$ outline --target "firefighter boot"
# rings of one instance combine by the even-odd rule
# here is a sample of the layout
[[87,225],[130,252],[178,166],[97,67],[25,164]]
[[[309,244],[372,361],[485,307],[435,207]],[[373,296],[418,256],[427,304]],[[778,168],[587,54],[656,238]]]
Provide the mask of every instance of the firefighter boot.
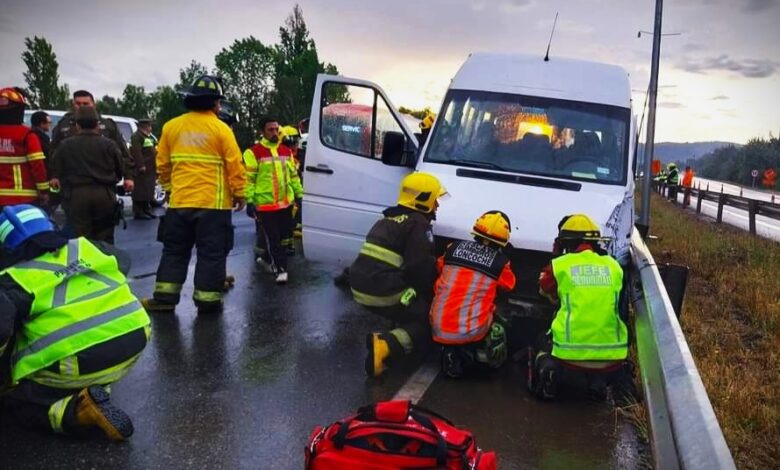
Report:
[[384,336],[378,333],[369,333],[366,337],[367,356],[365,362],[365,371],[369,377],[377,377],[381,375],[387,367],[385,362],[390,356],[390,346]]
[[141,303],[144,308],[147,312],[160,313],[173,313],[175,309],[176,305],[174,304],[159,301],[153,298],[145,297],[141,299]]
[[227,275],[224,282],[224,286],[223,290],[226,292],[233,288],[235,283],[235,277],[231,275]]
[[78,400],[75,410],[75,426],[86,428],[100,428],[111,441],[122,441],[130,437],[134,430],[132,422],[128,415],[110,402],[110,396],[102,386],[91,386],[80,391],[76,400]]

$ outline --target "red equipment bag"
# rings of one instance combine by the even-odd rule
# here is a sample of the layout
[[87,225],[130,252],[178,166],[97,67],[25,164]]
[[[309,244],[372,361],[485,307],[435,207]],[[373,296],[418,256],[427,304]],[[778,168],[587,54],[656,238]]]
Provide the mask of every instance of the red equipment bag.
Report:
[[430,411],[403,400],[381,402],[360,408],[356,414],[325,427],[316,426],[305,451],[305,468],[309,470],[321,470],[344,469],[367,470],[434,468],[450,470],[497,470],[497,460],[494,452],[485,452],[476,446],[471,432],[457,427],[448,420]]

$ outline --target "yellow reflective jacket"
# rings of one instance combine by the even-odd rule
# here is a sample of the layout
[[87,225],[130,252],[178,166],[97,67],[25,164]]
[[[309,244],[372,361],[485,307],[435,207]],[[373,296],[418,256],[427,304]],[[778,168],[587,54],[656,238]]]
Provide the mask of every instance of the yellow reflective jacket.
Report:
[[158,146],[156,161],[159,182],[170,195],[169,207],[174,208],[231,209],[233,197],[244,197],[245,179],[241,153],[232,130],[211,111],[192,111],[169,121],[164,125]]

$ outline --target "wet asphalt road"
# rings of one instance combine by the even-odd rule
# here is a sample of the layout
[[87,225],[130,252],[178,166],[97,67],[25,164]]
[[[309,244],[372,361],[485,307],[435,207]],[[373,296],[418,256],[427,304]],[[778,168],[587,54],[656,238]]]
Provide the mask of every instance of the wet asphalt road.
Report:
[[[255,270],[252,253],[254,226],[243,214],[234,217],[237,243],[228,260],[228,272],[236,276],[236,286],[226,297],[226,310],[221,316],[197,317],[191,299],[192,283],[185,285],[177,315],[155,314],[152,318],[153,336],[140,361],[127,377],[113,387],[113,400],[133,418],[136,432],[129,442],[114,445],[99,438],[80,440],[27,430],[7,416],[0,423],[0,469],[61,468],[227,468],[287,469],[302,468],[303,450],[313,426],[338,420],[365,403],[392,398],[415,370],[395,370],[378,380],[366,380],[363,370],[364,334],[380,323],[352,302],[349,295],[332,284],[336,269],[308,262],[299,255],[291,260],[289,284],[277,287],[272,278]],[[635,435],[606,405],[586,402],[539,403],[529,397],[522,387],[525,368],[515,362],[491,377],[456,382],[438,377],[420,403],[472,429],[481,447],[498,451],[501,468],[632,468],[638,465]],[[129,221],[127,231],[117,230],[117,244],[132,254],[131,285],[138,296],[151,294],[161,245],[154,241],[157,221]]]

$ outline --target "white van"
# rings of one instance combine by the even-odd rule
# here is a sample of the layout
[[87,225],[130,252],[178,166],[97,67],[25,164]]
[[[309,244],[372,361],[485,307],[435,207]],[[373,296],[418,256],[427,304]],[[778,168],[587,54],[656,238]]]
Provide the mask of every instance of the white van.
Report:
[[509,215],[512,224],[511,255],[519,283],[511,299],[520,304],[539,301],[536,284],[540,268],[547,263],[559,220],[566,214],[585,212],[601,225],[603,235],[611,237],[610,251],[626,265],[634,216],[633,154],[635,127],[628,76],[621,67],[577,60],[520,55],[471,54],[453,79],[425,146],[420,150],[413,132],[378,85],[366,81],[326,75],[318,75],[309,128],[303,208],[304,251],[308,259],[348,266],[358,253],[365,236],[384,208],[395,204],[400,180],[412,170],[436,174],[452,196],[440,205],[434,229],[440,248],[450,239],[468,239],[475,219],[487,210],[500,210]]

